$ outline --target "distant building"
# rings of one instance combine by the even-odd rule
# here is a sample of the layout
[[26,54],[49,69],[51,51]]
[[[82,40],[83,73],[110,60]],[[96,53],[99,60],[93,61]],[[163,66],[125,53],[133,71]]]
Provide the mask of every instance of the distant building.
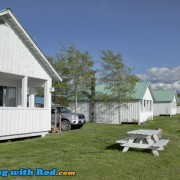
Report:
[[177,97],[177,114],[180,114],[180,97]]
[[[122,107],[120,111],[121,111],[121,122],[124,123],[136,123],[140,124],[149,120],[153,120],[153,99],[149,82],[136,82],[135,92],[132,97],[134,99],[130,102],[128,102],[126,107]],[[102,123],[119,124],[118,117],[118,112],[117,103],[110,100],[107,102],[96,100],[95,103],[95,112],[96,120],[94,120],[98,123]],[[87,119],[87,121],[91,122],[91,113],[90,115],[91,110],[90,101],[85,98],[81,99],[83,100],[78,101],[78,111],[86,115]],[[105,85],[96,85],[96,94],[105,92]],[[70,101],[69,105],[72,110],[75,106],[74,102]]]
[[154,100],[154,116],[165,115],[167,115],[172,116],[177,114],[177,97],[176,90],[153,90]]

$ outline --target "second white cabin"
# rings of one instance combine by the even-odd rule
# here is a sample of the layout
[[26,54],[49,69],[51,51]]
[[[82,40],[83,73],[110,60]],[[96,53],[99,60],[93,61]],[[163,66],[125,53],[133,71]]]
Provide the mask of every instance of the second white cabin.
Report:
[[177,114],[177,94],[175,90],[153,90],[154,100],[154,116],[165,115],[173,116]]
[[[150,83],[148,82],[136,82],[135,92],[133,96],[133,100],[131,102],[127,103],[125,107],[121,107],[121,109],[118,109],[117,103],[116,103],[112,101],[107,102],[97,101],[96,104],[96,122],[99,123],[109,123],[113,124],[126,123],[136,123],[140,124],[153,119],[153,99],[151,93],[150,87]],[[120,114],[121,118],[119,123],[118,116],[118,111],[120,111],[121,115]],[[102,87],[98,90],[104,91]]]
[[[95,122],[100,123],[118,124],[121,123],[136,123],[140,124],[153,119],[153,100],[151,91],[150,84],[149,82],[136,82],[135,92],[133,96],[133,100],[120,109],[121,114],[121,118],[119,123],[118,116],[118,111],[119,111],[117,103],[114,102],[110,100],[105,102],[104,101],[96,100],[95,103]],[[92,116],[91,112],[92,112],[91,108],[90,100],[86,99],[82,99],[84,100],[78,101],[78,112],[84,113],[87,120],[87,122],[92,122],[91,118]],[[96,85],[96,94],[99,93],[104,93],[105,91],[105,86],[103,85]],[[73,111],[75,108],[75,103],[71,101],[69,102],[69,106]]]

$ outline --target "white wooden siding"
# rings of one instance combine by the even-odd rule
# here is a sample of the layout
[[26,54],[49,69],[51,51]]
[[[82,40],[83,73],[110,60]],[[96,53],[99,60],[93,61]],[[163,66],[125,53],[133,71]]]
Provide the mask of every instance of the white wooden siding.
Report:
[[12,79],[2,78],[1,79],[1,74],[0,77],[0,85],[3,86],[17,87],[17,81]]
[[177,114],[180,114],[180,106],[177,106]]
[[27,46],[23,41],[18,34],[15,33],[14,28],[13,30],[9,23],[9,25],[1,25],[0,28],[0,72],[4,72],[12,74],[23,75],[42,79],[46,79],[50,77],[49,76],[45,70],[43,68],[38,61],[37,57],[35,57],[31,51],[30,47]]
[[[115,124],[119,124],[118,117],[118,108],[117,103],[107,102],[96,102],[96,122],[99,123],[106,123]],[[128,103],[127,106],[121,108],[121,122],[139,122],[140,118],[139,105],[141,104],[138,102],[131,102],[133,103]]]
[[140,116],[139,123],[146,122],[148,120],[153,120],[153,99],[150,91],[148,87],[147,89],[142,100],[141,99],[140,108]]
[[148,111],[146,112],[140,112],[140,122],[139,120],[140,123],[145,122],[149,120],[153,120],[153,111]]
[[49,133],[47,132],[51,129],[50,114],[50,113],[48,109],[38,108],[31,109],[29,108],[24,108],[26,109],[20,108],[12,108],[4,107],[6,108],[0,107],[1,126],[0,127],[0,140],[8,138],[8,136],[13,136],[13,138],[16,138],[17,135],[17,138],[19,134],[35,134],[39,132],[44,132]]
[[[125,123],[142,123],[153,119],[153,101],[149,88],[147,88],[147,89],[142,100],[134,100],[126,105],[126,106],[121,108],[121,122]],[[96,101],[95,106],[95,110],[96,122],[99,123],[119,124],[118,117],[118,112],[117,103],[109,101],[110,102]],[[90,120],[90,109],[89,102],[78,102],[78,112],[80,112],[86,115],[89,123]],[[75,110],[75,103],[70,103],[69,105],[71,109]]]
[[[77,113],[81,113],[84,114],[87,122],[90,122],[90,106],[89,102],[78,102]],[[69,109],[71,109],[74,113],[75,111],[75,103],[73,102],[69,102]]]
[[146,100],[151,100],[152,102],[153,99],[150,91],[148,87],[144,95],[143,99]]
[[116,103],[108,102],[104,103],[106,102],[96,102],[96,107],[95,111],[96,117],[96,122],[99,123],[117,124],[119,124],[118,121],[118,116],[117,105]]
[[139,122],[140,120],[140,103],[139,101],[137,102],[132,102],[127,104],[127,107],[122,108],[121,113],[122,118],[122,122],[128,122],[126,123],[131,122]]
[[165,115],[176,115],[177,111],[176,107],[176,103],[174,102],[170,102],[172,103],[154,103],[154,116]]
[[177,107],[175,106],[177,106],[176,102],[172,102],[171,105],[171,115],[176,115],[177,113]]

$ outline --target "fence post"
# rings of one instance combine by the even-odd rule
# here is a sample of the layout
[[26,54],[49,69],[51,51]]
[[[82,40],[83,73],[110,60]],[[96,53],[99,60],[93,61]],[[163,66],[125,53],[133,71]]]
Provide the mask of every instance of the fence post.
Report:
[[57,115],[59,115],[59,128],[58,133],[61,133],[61,122],[62,114],[61,113]]
[[53,131],[54,135],[56,133],[57,123],[57,109],[55,107],[55,122]]

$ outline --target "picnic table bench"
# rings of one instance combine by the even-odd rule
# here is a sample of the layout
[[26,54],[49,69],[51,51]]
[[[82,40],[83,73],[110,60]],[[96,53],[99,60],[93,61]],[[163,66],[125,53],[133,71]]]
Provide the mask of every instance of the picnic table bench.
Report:
[[129,138],[124,138],[126,139],[123,139],[116,141],[116,143],[123,144],[128,142]]
[[164,150],[164,146],[170,141],[167,139],[160,139],[158,138],[162,136],[161,135],[162,131],[160,130],[151,130],[141,129],[133,131],[126,132],[131,135],[131,136],[117,141],[115,142],[120,144],[120,146],[124,146],[123,151],[124,152],[128,151],[130,147],[131,148],[136,148],[147,149],[151,149],[153,154],[156,156],[158,156],[159,155],[158,150]]

